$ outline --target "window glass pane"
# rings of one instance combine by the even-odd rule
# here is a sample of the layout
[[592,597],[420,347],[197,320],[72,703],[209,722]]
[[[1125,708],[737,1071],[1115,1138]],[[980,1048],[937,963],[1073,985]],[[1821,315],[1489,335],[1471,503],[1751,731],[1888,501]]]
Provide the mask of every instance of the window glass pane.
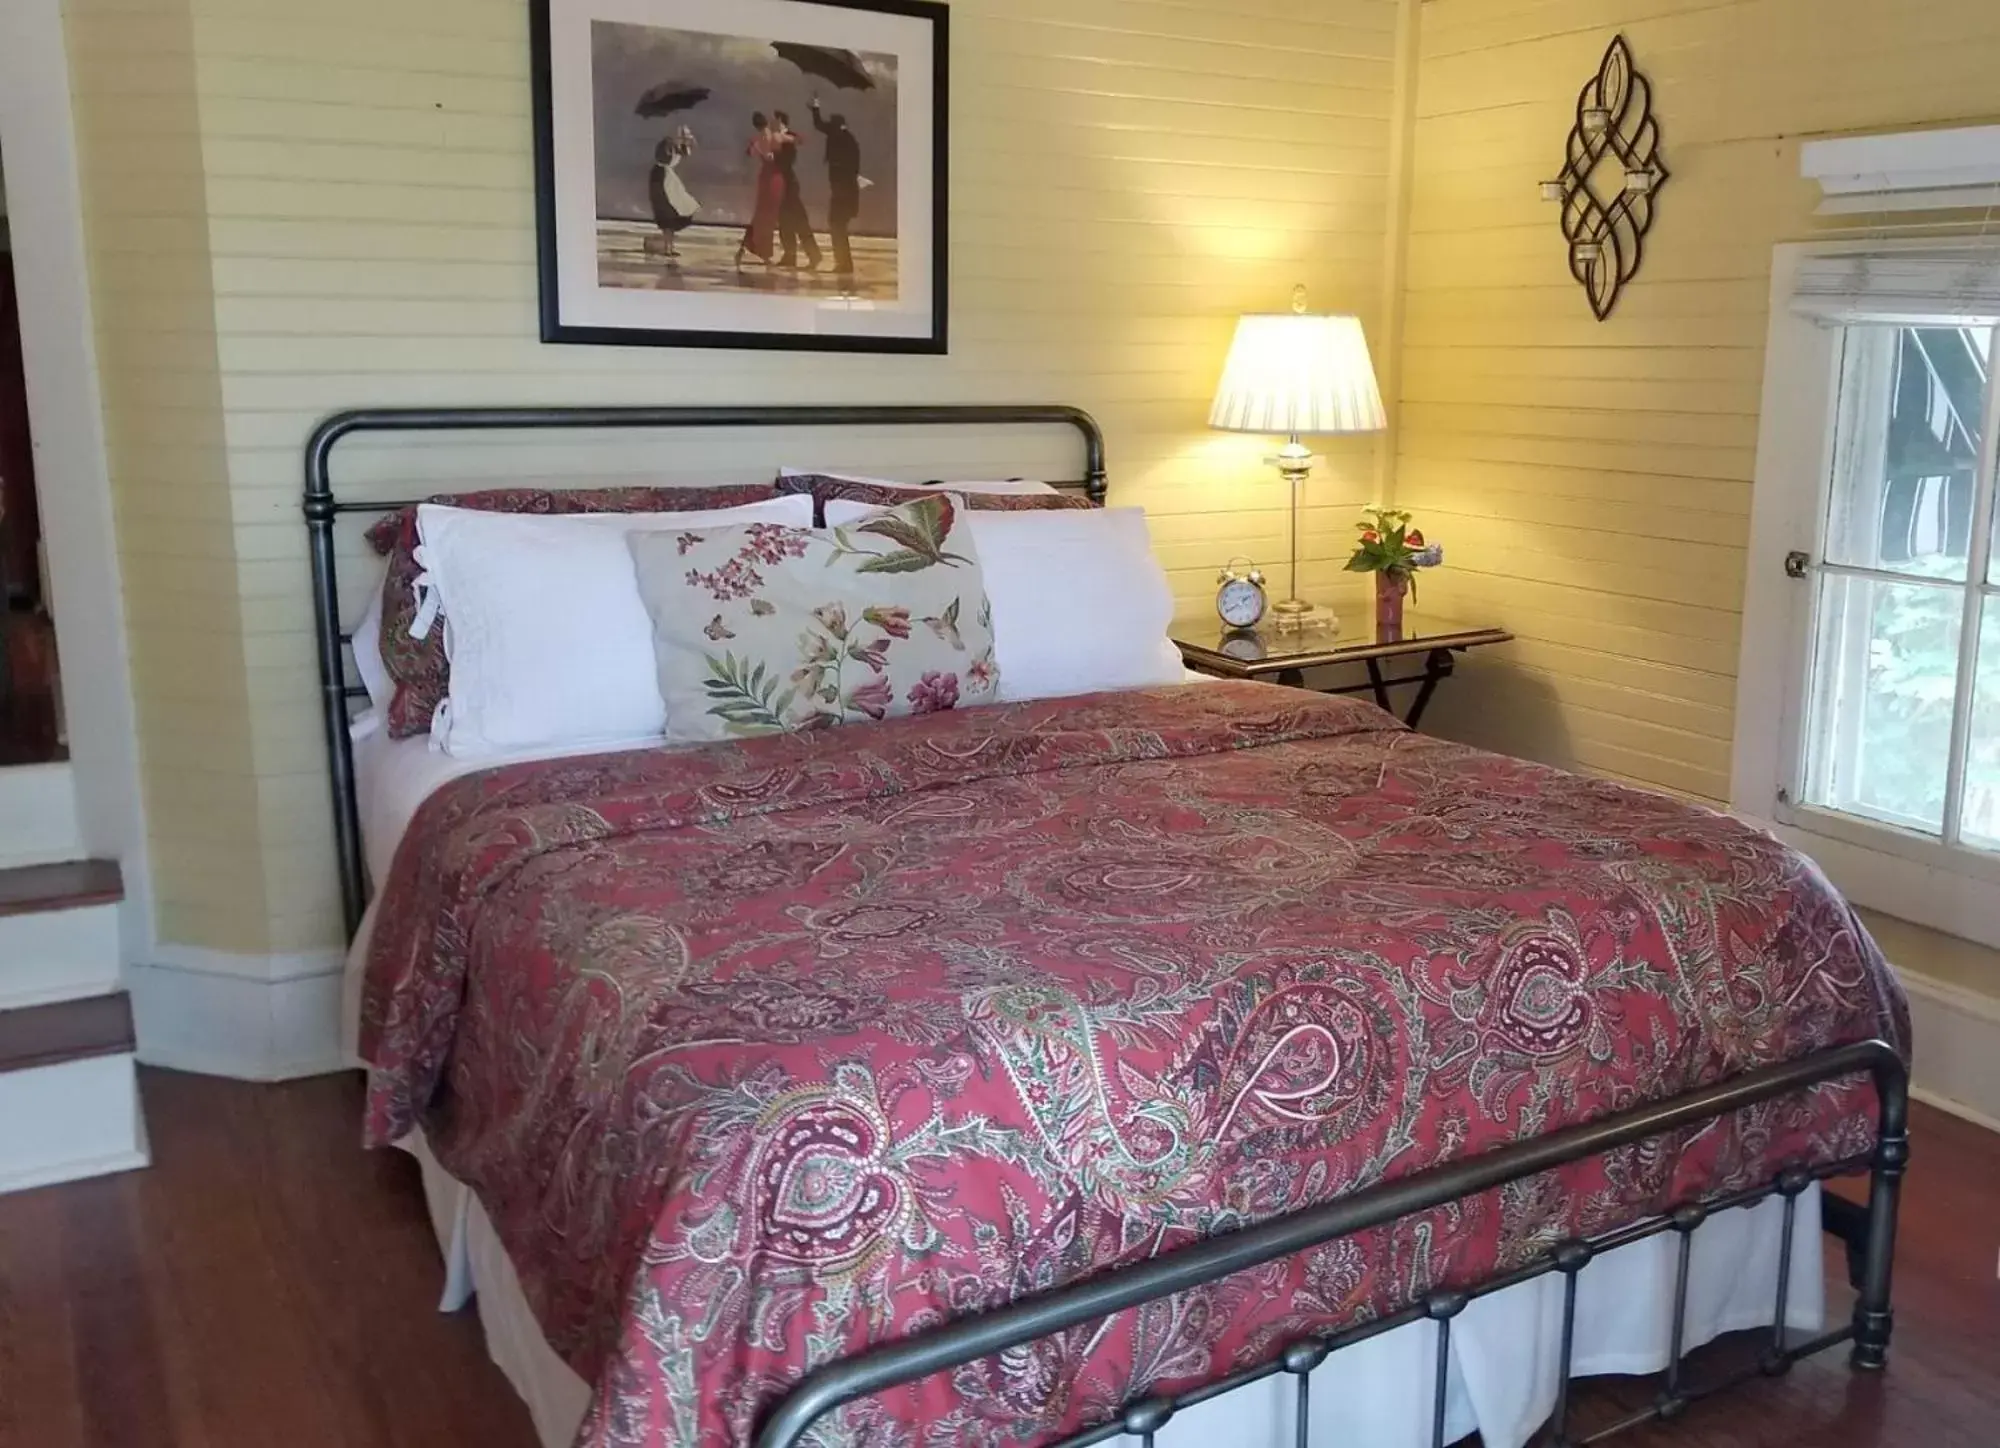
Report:
[[1962,589],[1823,574],[1807,728],[1806,802],[1935,834],[1942,831],[1957,660],[1964,597]]
[[2000,595],[1984,600],[1978,668],[1968,744],[1969,752],[1961,830],[1964,841],[1982,848],[2000,850]]
[[1847,328],[1825,553],[1830,562],[1951,579],[1965,578],[1993,332],[1984,328],[1859,326]]

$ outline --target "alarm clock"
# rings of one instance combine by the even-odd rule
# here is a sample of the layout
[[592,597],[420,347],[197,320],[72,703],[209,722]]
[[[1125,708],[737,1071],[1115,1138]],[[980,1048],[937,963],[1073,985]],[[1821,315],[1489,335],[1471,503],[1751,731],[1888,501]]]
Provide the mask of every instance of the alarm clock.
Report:
[[1268,604],[1264,575],[1247,557],[1231,558],[1221,571],[1216,603],[1217,612],[1223,623],[1233,630],[1254,629],[1264,617]]

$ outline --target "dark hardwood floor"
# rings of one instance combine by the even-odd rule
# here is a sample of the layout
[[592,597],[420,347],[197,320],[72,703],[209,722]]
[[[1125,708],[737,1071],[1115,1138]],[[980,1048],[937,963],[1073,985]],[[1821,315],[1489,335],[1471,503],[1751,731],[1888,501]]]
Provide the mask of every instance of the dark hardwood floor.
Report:
[[[533,1448],[528,1418],[485,1355],[475,1317],[434,1311],[442,1277],[413,1165],[397,1153],[363,1153],[358,1144],[359,1081],[351,1076],[264,1087],[149,1071],[143,1082],[156,1165],[147,1172],[0,1198],[0,1448],[371,1448],[375,1446]],[[1887,1374],[1855,1375],[1836,1354],[1692,1411],[1682,1422],[1615,1440],[1644,1448],[1992,1448],[2000,1443],[2000,1137],[1919,1107],[1898,1268],[1896,1342]],[[1586,1410],[1601,1416],[1650,1389],[1636,1382],[1592,1385]]]
[[503,1378],[487,1361],[475,1316],[436,1313],[442,1273],[413,1164],[396,1152],[365,1153],[359,1146],[360,1078],[340,1076],[267,1087],[148,1070],[142,1085],[155,1165],[146,1171],[0,1198],[0,1444],[8,1448],[340,1448],[395,1444],[399,1448],[534,1448],[533,1428]]

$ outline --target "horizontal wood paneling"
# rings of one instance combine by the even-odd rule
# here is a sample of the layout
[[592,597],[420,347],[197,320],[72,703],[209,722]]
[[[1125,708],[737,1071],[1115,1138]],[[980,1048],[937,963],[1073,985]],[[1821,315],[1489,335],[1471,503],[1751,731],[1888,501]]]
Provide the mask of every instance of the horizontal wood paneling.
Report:
[[[338,938],[297,500],[300,447],[316,418],[341,407],[386,403],[1066,400],[1091,408],[1108,430],[1114,501],[1145,505],[1179,597],[1198,605],[1232,552],[1275,562],[1286,544],[1284,501],[1262,458],[1271,442],[1207,433],[1205,410],[1236,313],[1282,305],[1299,280],[1322,306],[1373,315],[1383,285],[1396,0],[963,0],[952,7],[952,355],[929,360],[544,347],[537,342],[525,12],[521,0],[77,0],[76,68],[98,103],[81,108],[95,191],[117,204],[120,223],[92,226],[100,311],[116,314],[114,429],[159,478],[119,492],[128,586],[158,605],[156,637],[136,665],[145,711],[149,800],[170,881],[168,938],[235,948],[306,949]],[[927,477],[958,470],[1075,471],[1073,439],[913,437],[564,441],[560,446],[364,446],[342,456],[344,484],[383,495],[518,477],[739,478],[802,461]],[[1301,574],[1308,587],[1352,592],[1340,568],[1352,512],[1374,492],[1374,446],[1333,446],[1308,495]],[[203,740],[199,692],[183,681],[208,642],[222,642],[234,718]],[[343,536],[344,595],[357,610],[371,568],[351,530]],[[201,749],[230,752],[226,780],[178,764]],[[240,830],[257,888],[240,888],[230,850]],[[154,96],[142,125],[110,101]],[[164,364],[182,350],[210,359],[193,370]],[[192,264],[161,266],[163,240]]]
[[[2000,51],[2000,10],[1976,0],[1897,6],[1858,0],[1436,0],[1423,6],[1396,494],[1447,545],[1449,566],[1422,587],[1442,608],[1514,630],[1518,643],[1473,659],[1431,715],[1437,728],[1477,742],[1713,800],[1726,798],[1737,648],[1773,243],[1813,236],[1816,189],[1797,176],[1800,136],[1994,118],[1993,56]],[[1607,323],[1596,323],[1568,273],[1555,213],[1535,185],[1559,169],[1577,91],[1620,30],[1652,83],[1670,172],[1640,273]]]

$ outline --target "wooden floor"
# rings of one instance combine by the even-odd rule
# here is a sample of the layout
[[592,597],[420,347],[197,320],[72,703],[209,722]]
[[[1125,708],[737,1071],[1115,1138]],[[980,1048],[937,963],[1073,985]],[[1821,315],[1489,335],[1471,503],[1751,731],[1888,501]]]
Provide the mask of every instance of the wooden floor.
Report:
[[[0,1448],[371,1448],[375,1446],[533,1448],[528,1418],[486,1356],[474,1316],[434,1312],[442,1278],[413,1165],[398,1154],[358,1148],[359,1084],[352,1076],[265,1087],[148,1071],[143,1082],[156,1166],[142,1173],[0,1198]],[[1808,1362],[1782,1382],[1753,1384],[1733,1399],[1698,1405],[1681,1423],[1620,1438],[1619,1443],[1704,1448],[1993,1448],[2000,1443],[2000,1137],[1919,1108],[1898,1266],[1896,1342],[1887,1374],[1854,1375],[1837,1356]],[[1608,1412],[1638,1384],[1600,1384],[1589,1390],[1590,1410]]]

